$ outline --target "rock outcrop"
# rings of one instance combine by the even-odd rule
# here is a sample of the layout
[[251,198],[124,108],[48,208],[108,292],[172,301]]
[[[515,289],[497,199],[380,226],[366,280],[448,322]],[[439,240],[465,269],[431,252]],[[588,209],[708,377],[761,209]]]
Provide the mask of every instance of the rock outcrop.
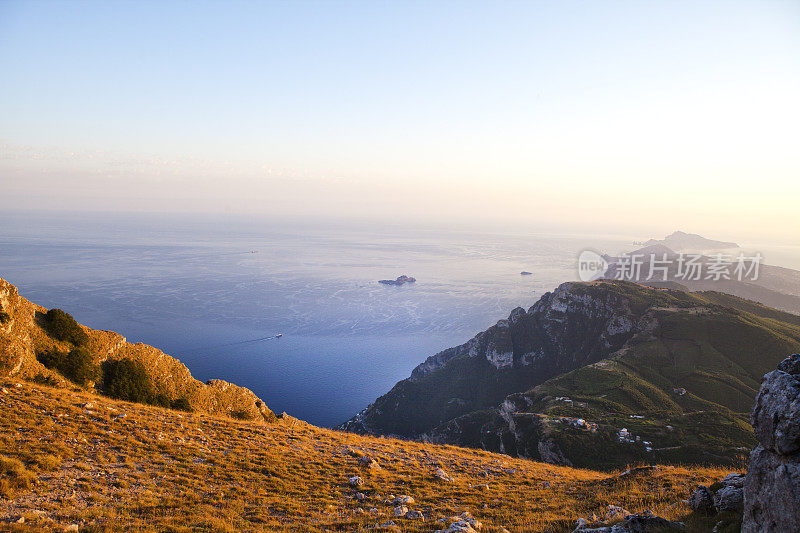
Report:
[[740,473],[731,473],[719,482],[709,487],[702,485],[699,486],[690,497],[689,504],[693,511],[703,514],[715,514],[725,512],[733,512],[738,513],[742,511],[743,505],[743,488],[745,480],[745,475]]
[[684,523],[672,521],[656,516],[649,514],[629,514],[622,522],[612,525],[596,527],[591,526],[584,520],[579,522],[577,527],[573,533],[662,533],[670,531],[685,531],[686,527]]
[[[90,352],[95,363],[99,365],[108,360],[130,359],[141,362],[145,367],[157,393],[170,401],[185,400],[195,410],[247,420],[275,421],[276,417],[268,407],[250,390],[221,380],[211,380],[204,384],[193,377],[187,367],[178,360],[151,346],[141,343],[130,343],[121,335],[112,331],[96,330],[79,325],[88,338],[84,347]],[[44,318],[47,309],[33,303],[21,296],[15,286],[0,278],[0,376],[10,376],[37,381],[44,380],[52,385],[66,386],[70,385],[61,374],[42,365],[37,358],[45,353],[67,353],[74,347],[68,342],[57,340],[48,333]]]
[[749,467],[744,486],[744,511],[742,533],[775,533],[793,531],[800,531],[800,354],[794,354],[781,362],[776,370],[765,375],[751,417],[758,444],[751,454]]

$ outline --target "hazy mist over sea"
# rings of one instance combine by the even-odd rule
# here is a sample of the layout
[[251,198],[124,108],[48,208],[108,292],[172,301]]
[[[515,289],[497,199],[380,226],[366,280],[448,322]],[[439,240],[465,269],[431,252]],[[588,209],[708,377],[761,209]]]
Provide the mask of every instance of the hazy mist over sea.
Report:
[[[523,232],[489,232],[362,222],[294,221],[228,216],[4,213],[0,218],[0,272],[28,299],[45,306],[63,308],[89,327],[119,331],[130,341],[148,343],[182,360],[198,379],[221,378],[250,388],[277,412],[284,411],[315,424],[331,425],[344,421],[404,377],[427,356],[464,342],[519,306],[528,308],[545,292],[563,282],[576,279],[575,259],[584,248],[613,252],[632,249],[632,237]],[[773,252],[783,266],[798,268],[798,250],[786,246]],[[399,287],[376,283],[405,273],[419,281]],[[280,333],[283,338],[247,342]],[[765,250],[766,262],[776,264]]]

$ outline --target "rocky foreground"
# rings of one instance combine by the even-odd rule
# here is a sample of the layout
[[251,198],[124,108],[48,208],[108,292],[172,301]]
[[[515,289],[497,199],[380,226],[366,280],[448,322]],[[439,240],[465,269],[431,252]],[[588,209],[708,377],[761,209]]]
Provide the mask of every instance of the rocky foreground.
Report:
[[270,423],[237,421],[226,418],[116,401],[82,391],[52,388],[13,380],[0,381],[0,481],[0,529],[75,531],[134,529],[144,531],[289,531],[362,530],[374,528],[396,531],[572,531],[579,517],[607,517],[613,505],[644,516],[648,512],[710,530],[707,519],[691,513],[686,499],[698,484],[710,485],[730,472],[719,468],[657,467],[605,473],[561,467],[475,450],[356,435],[318,428],[288,417]]
[[759,443],[750,455],[750,462],[744,488],[744,502],[743,533],[800,531],[800,354],[794,354],[779,364],[776,370],[766,375],[758,395],[751,419]]

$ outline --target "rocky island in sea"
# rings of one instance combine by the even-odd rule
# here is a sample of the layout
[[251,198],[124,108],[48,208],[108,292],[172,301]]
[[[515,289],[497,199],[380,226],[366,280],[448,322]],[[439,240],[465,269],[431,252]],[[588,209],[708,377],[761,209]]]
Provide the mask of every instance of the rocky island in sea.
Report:
[[413,283],[417,280],[413,277],[402,275],[393,280],[386,279],[377,281],[382,284],[399,286],[408,283]]

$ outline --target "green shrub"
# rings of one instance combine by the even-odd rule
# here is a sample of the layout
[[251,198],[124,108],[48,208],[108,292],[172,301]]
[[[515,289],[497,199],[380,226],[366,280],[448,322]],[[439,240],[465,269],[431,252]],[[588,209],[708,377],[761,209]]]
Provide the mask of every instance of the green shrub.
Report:
[[188,398],[181,398],[174,400],[171,404],[171,408],[177,410],[189,412],[193,412],[194,410],[191,405]]
[[7,499],[12,499],[19,493],[30,489],[32,483],[36,476],[26,469],[22,462],[18,460],[4,456],[0,456],[0,497]]
[[99,366],[95,364],[91,355],[87,349],[82,347],[76,347],[65,356],[60,369],[62,373],[69,379],[74,382],[81,385],[95,381],[99,378],[100,374]]
[[238,409],[240,410],[235,410],[230,413],[230,416],[235,419],[242,420],[252,420],[254,417],[250,412],[245,409]]
[[147,403],[161,407],[171,408],[172,403],[168,397],[165,394],[159,393],[152,398]]
[[156,403],[157,399],[152,383],[144,365],[139,361],[127,359],[109,360],[104,363],[102,369],[103,373],[102,386],[103,393],[112,398],[141,403]]
[[60,363],[63,358],[63,354],[55,350],[47,352],[39,353],[37,356],[38,361],[44,366],[49,369],[55,369],[57,370]]
[[45,385],[53,387],[58,387],[60,384],[58,380],[51,375],[45,375],[39,372],[36,376],[31,379],[31,381],[38,384]]
[[56,339],[62,341],[69,342],[77,346],[82,346],[88,343],[88,336],[70,314],[56,308],[57,309],[50,309],[45,315],[45,322],[48,333]]
[[82,385],[95,381],[100,377],[100,369],[94,362],[93,358],[87,349],[83,347],[76,347],[66,354],[55,351],[47,352],[38,355],[38,359],[45,367],[59,371],[64,376],[77,384]]

